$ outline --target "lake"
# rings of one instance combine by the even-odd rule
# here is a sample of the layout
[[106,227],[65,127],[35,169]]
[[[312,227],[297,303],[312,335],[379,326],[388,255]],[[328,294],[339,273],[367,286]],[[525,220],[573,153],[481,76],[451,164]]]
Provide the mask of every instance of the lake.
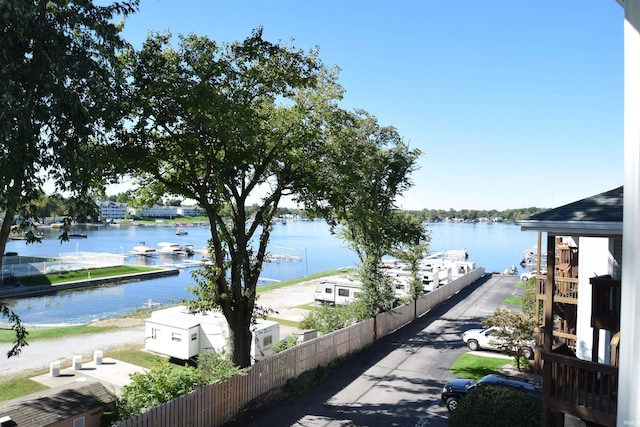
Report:
[[[195,283],[192,277],[193,268],[185,268],[176,276],[87,289],[63,291],[50,295],[4,301],[28,324],[68,324],[87,323],[95,320],[120,316],[133,311],[149,300],[163,304],[173,303],[182,298],[192,298],[187,288]],[[44,229],[43,243],[26,245],[24,241],[8,241],[6,251],[27,255],[55,257],[62,253],[83,252],[106,252],[126,255],[126,263],[139,264],[157,264],[181,262],[159,256],[151,258],[130,255],[131,250],[141,242],[158,249],[161,242],[174,242],[193,245],[197,248],[205,248],[209,237],[209,228],[201,226],[185,227],[186,235],[176,235],[176,228],[165,226],[79,227],[73,230],[87,235],[86,239],[73,239],[61,243],[57,238],[57,230]],[[268,251],[293,260],[265,263],[261,276],[264,282],[286,280],[332,269],[357,266],[357,257],[343,242],[330,234],[328,226],[322,221],[290,221],[274,226]],[[519,227],[509,223],[428,223],[431,234],[431,250],[466,249],[471,260],[488,272],[501,272],[513,265],[519,268],[523,252],[537,244],[537,232],[521,232]],[[193,258],[197,260],[201,256],[197,253]]]

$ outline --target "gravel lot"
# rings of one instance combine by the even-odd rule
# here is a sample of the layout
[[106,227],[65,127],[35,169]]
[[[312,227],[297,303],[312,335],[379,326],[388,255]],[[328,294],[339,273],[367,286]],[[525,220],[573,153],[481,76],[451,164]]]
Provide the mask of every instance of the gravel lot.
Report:
[[[80,336],[74,336],[52,340],[44,340],[34,341],[24,348],[19,356],[6,359],[6,353],[11,349],[11,344],[0,344],[0,382],[2,377],[39,371],[48,369],[50,362],[58,360],[71,364],[74,355],[83,355],[88,361],[96,350],[103,350],[105,357],[109,357],[109,350],[129,345],[144,345],[144,324],[143,320],[126,318],[104,320],[96,323],[102,325],[113,325],[122,327],[122,329],[104,333]],[[314,302],[313,293],[320,279],[259,293],[258,304],[272,309],[278,312],[272,316],[288,320],[301,321],[307,311],[298,307]],[[282,326],[280,335],[283,339],[296,329]]]

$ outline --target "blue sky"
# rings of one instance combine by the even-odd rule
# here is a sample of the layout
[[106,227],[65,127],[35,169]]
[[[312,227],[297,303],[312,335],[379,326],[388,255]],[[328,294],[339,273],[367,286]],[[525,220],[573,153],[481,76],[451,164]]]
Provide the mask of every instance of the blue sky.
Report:
[[258,26],[264,27],[264,37],[271,42],[281,41],[306,50],[318,46],[323,63],[341,67],[339,82],[347,90],[342,105],[346,109],[361,108],[376,116],[382,125],[394,125],[410,146],[421,149],[420,169],[413,174],[414,186],[398,203],[405,209],[505,209],[531,207],[552,208],[617,187],[623,183],[623,8],[614,0],[393,0],[141,0],[140,11],[126,20],[124,37],[139,48],[149,31],[170,31],[174,35],[196,33],[224,43],[244,39]]

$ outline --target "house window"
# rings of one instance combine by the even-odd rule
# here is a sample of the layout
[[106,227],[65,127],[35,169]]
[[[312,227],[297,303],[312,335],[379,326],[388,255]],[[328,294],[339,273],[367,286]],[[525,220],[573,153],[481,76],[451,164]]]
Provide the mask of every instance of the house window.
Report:
[[273,339],[271,335],[267,336],[266,336],[263,341],[263,348],[267,348],[271,346],[272,344]]
[[73,427],[84,427],[85,425],[85,419],[83,415],[82,417],[74,419],[73,422]]
[[191,341],[193,341],[197,340],[197,332],[196,334],[195,332],[191,334]]
[[160,329],[154,328],[152,328],[151,333],[151,338],[155,340],[158,336],[160,331]]
[[400,284],[396,284],[395,288],[398,290],[404,290],[405,286],[404,288],[404,285]]
[[172,335],[172,341],[180,342],[182,341],[181,334],[173,332]]
[[339,296],[348,297],[349,295],[349,290],[347,289],[338,289],[338,294]]

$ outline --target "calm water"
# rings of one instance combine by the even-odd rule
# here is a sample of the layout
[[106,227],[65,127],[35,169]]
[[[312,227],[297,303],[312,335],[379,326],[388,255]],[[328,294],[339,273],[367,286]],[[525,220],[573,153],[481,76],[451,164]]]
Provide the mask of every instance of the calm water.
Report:
[[[182,269],[177,276],[81,290],[63,291],[53,295],[12,300],[6,301],[25,323],[39,324],[84,323],[99,319],[119,316],[132,311],[149,300],[165,304],[192,297],[185,287],[195,284],[191,274],[193,269]],[[275,225],[268,248],[272,253],[299,257],[299,261],[265,263],[261,278],[265,280],[285,280],[332,269],[357,265],[357,258],[353,252],[346,248],[344,243],[330,234],[327,225],[323,222],[290,221],[285,225]],[[521,232],[519,227],[510,224],[468,223],[433,223],[428,226],[431,231],[431,250],[466,249],[469,255],[469,259],[489,272],[501,272],[512,265],[519,267],[523,251],[537,244],[537,232]],[[187,227],[188,235],[177,236],[173,227],[145,227],[121,226],[108,228],[88,227],[80,231],[89,237],[60,243],[55,230],[46,230],[42,244],[27,245],[22,241],[9,241],[5,251],[28,255],[57,256],[61,253],[80,251],[117,253],[126,255],[142,240],[149,246],[158,248],[160,242],[192,243],[198,248],[205,248],[209,235],[209,227]],[[141,257],[127,256],[126,263],[150,263],[179,262],[161,256],[148,260]]]

